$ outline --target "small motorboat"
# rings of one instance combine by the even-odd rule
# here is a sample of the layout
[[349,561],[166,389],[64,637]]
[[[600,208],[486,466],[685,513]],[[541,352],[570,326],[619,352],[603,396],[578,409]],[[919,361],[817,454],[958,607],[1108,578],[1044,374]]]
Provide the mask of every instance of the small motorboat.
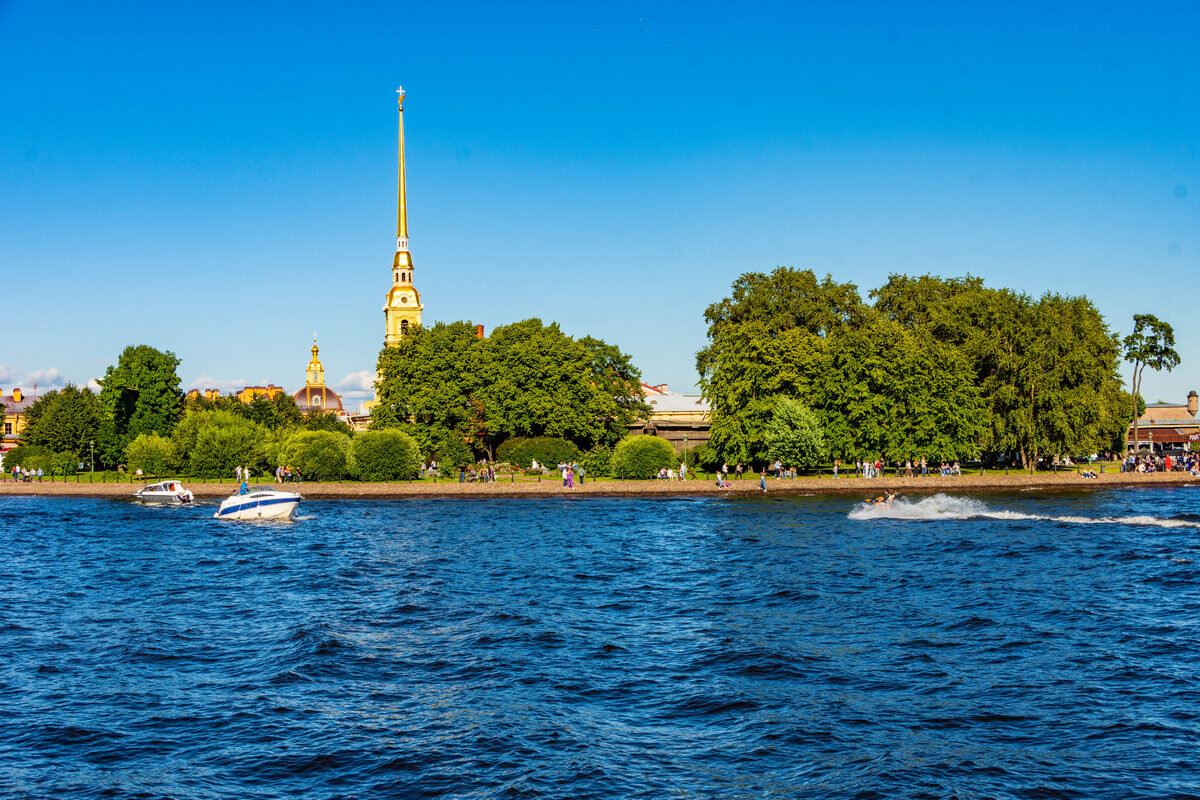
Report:
[[149,485],[134,493],[134,498],[143,504],[160,505],[174,505],[189,504],[193,502],[193,493],[185,488],[179,481],[171,480]]
[[280,491],[268,486],[253,486],[246,489],[225,499],[213,517],[220,519],[243,520],[281,519],[291,518],[302,498],[300,494]]

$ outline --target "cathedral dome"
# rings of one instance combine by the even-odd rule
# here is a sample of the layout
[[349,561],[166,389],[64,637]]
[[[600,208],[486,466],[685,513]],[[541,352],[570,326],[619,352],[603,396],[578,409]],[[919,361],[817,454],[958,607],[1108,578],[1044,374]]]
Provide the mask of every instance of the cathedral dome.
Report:
[[337,393],[325,386],[324,369],[319,359],[319,351],[314,337],[314,341],[311,351],[312,357],[306,369],[306,383],[304,388],[293,394],[293,398],[302,413],[333,411],[339,411],[343,410],[341,398]]
[[302,413],[325,411],[338,411],[343,409],[341,398],[336,392],[322,385],[318,386],[309,385],[298,391],[293,396],[294,400]]

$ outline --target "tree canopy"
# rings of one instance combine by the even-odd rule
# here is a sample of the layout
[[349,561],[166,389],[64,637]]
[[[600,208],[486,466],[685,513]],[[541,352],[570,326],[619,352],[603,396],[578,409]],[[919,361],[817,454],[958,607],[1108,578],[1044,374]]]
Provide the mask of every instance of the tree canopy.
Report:
[[183,397],[177,372],[180,361],[173,353],[160,351],[147,345],[130,346],[122,352],[116,366],[109,366],[101,383],[99,399],[104,412],[100,436],[107,463],[120,461],[128,444],[138,435],[152,433],[169,436],[182,415]]
[[91,390],[68,384],[62,389],[48,392],[33,403],[27,410],[26,423],[21,435],[24,444],[44,447],[55,453],[68,453],[80,461],[88,460],[91,454],[91,443],[97,440],[102,418],[102,408],[99,400]]
[[623,352],[591,336],[578,340],[564,334],[556,324],[531,319],[495,328],[487,338],[478,338],[475,326],[468,322],[443,323],[411,329],[396,347],[385,347],[379,356],[378,406],[372,412],[372,429],[399,428],[412,434],[426,454],[449,450],[447,439],[459,439],[481,454],[493,457],[497,446],[508,438],[549,436],[567,439],[584,448],[614,443],[626,435],[628,423],[649,412],[641,398],[640,375]]
[[794,398],[813,410],[820,422],[830,457],[929,458],[947,460],[991,452],[1016,452],[1025,463],[1034,463],[1040,454],[1078,452],[1110,446],[1129,418],[1121,409],[1116,340],[1087,298],[1047,295],[1038,301],[1010,291],[987,288],[981,279],[895,276],[872,294],[874,306],[863,304],[855,286],[818,278],[810,271],[781,267],[768,274],[750,273],[735,280],[731,296],[707,308],[708,344],[696,356],[701,386],[714,409],[710,447],[725,460],[764,461],[770,458],[767,427],[780,398]]

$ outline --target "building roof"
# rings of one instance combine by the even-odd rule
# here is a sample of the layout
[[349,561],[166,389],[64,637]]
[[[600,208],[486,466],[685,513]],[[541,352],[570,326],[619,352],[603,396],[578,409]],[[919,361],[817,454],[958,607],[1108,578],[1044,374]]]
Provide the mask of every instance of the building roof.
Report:
[[23,414],[38,398],[22,393],[19,401],[13,399],[12,393],[5,395],[0,395],[0,403],[4,408],[4,413],[9,414]]
[[323,386],[306,386],[292,395],[301,412],[318,411],[339,411],[343,408],[340,396],[336,392]]

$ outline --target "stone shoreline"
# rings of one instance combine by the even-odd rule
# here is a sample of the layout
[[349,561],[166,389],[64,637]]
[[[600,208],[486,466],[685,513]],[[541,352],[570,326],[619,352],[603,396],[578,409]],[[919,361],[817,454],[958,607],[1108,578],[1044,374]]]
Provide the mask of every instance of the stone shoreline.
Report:
[[[732,480],[733,489],[718,488],[713,480],[678,481],[589,481],[571,491],[562,487],[560,480],[524,481],[478,484],[450,482],[428,483],[304,483],[283,485],[284,490],[297,490],[307,499],[399,499],[416,497],[484,499],[575,496],[584,497],[616,497],[761,496],[757,478]],[[1044,474],[1023,474],[947,477],[858,479],[854,478],[832,478],[768,479],[768,495],[843,494],[866,497],[892,490],[904,494],[1020,491],[1031,489],[1054,490],[1087,490],[1120,487],[1200,486],[1200,478],[1178,472],[1166,473],[1106,473],[1093,480],[1074,473]],[[0,496],[64,496],[129,498],[143,483],[16,483],[5,481],[0,482]],[[221,498],[232,494],[235,484],[185,482],[198,498]]]

